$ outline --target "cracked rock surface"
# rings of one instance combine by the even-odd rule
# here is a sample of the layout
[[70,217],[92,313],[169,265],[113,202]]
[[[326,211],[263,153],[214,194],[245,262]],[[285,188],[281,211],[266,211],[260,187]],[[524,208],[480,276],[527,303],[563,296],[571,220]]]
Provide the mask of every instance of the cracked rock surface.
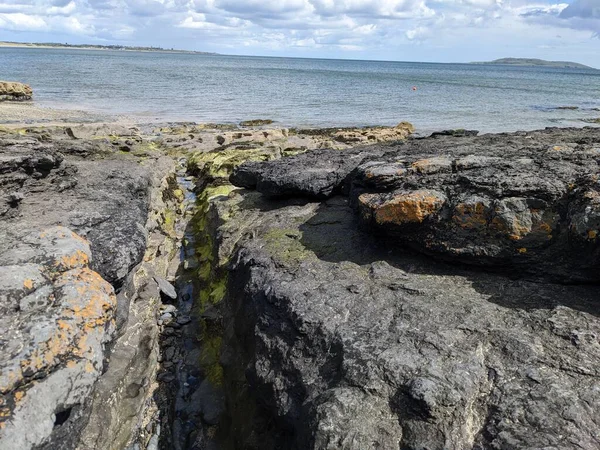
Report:
[[229,284],[224,303],[226,332],[222,359],[235,428],[234,448],[362,449],[369,448],[431,449],[599,449],[600,425],[596,412],[600,409],[600,310],[596,205],[600,152],[600,131],[592,129],[472,136],[443,136],[349,151],[361,155],[353,169],[340,172],[340,182],[325,201],[302,186],[320,154],[328,160],[330,152],[322,151],[274,161],[241,165],[231,181],[247,187],[238,176],[256,177],[282,186],[278,194],[256,182],[257,192],[239,190],[215,201],[213,207],[225,223],[218,228],[222,248],[236,242],[229,269]]

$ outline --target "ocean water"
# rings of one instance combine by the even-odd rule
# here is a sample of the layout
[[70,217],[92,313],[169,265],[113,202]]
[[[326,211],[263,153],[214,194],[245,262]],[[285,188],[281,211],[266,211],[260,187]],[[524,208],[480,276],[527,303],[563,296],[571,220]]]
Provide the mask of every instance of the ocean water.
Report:
[[[447,64],[198,55],[186,54],[44,49],[0,48],[0,79],[23,81],[33,85],[36,103],[43,106],[81,109],[103,113],[129,115],[144,121],[185,121],[231,123],[254,118],[271,118],[281,125],[304,127],[382,125],[393,125],[401,121],[411,121],[421,133],[450,128],[476,129],[483,132],[524,130],[555,126],[585,126],[581,119],[600,117],[600,82],[600,71],[575,69]],[[555,109],[561,106],[578,106],[577,110]]]

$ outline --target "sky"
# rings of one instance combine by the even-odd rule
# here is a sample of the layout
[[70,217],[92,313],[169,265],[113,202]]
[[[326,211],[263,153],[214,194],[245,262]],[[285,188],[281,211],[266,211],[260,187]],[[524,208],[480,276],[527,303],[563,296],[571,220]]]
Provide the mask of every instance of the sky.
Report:
[[600,0],[0,0],[0,40],[24,42],[46,42],[135,45],[206,51],[226,54],[442,62],[464,62],[488,60],[511,56],[574,61],[600,68]]

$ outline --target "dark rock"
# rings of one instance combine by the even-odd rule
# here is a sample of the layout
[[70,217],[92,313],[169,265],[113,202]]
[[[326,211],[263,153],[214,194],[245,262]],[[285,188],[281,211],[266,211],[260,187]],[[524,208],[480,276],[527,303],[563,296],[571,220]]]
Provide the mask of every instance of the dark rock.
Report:
[[185,325],[191,322],[191,318],[188,316],[181,316],[177,318],[177,323],[180,325]]
[[476,136],[480,133],[476,130],[455,129],[453,130],[445,130],[437,132],[432,133],[430,137],[451,136],[457,137]]
[[[261,178],[278,185],[277,195],[320,197],[325,192],[305,187],[308,168],[315,167],[317,172],[331,163],[329,150],[279,161],[247,164],[234,173],[232,181],[270,195],[243,190],[212,203],[209,216],[220,258],[229,260],[227,293],[222,305],[224,334],[221,358],[235,446],[260,449],[297,448],[515,449],[597,447],[595,410],[600,408],[600,395],[594,388],[600,379],[598,292],[600,254],[596,237],[600,226],[597,216],[600,129],[586,128],[475,136],[441,136],[351,150],[348,155],[365,154],[360,163],[331,192],[347,193],[349,198],[333,197],[317,204],[270,198],[273,189],[259,187]],[[474,266],[498,269],[487,273]]]
[[225,397],[221,388],[215,387],[206,378],[192,395],[189,403],[192,407],[188,411],[192,413],[199,413],[204,422],[211,425],[215,425],[219,422],[225,411]]
[[[220,230],[221,237],[244,222],[254,237],[239,241],[230,268],[224,323],[226,328],[223,355],[227,394],[237,442],[246,448],[350,448],[464,449],[471,448],[561,448],[564,439],[590,449],[597,446],[593,431],[599,426],[593,413],[600,405],[600,394],[593,388],[600,378],[600,348],[585,337],[580,348],[570,340],[574,329],[586,336],[599,336],[597,287],[527,282],[435,263],[418,255],[394,252],[357,228],[354,213],[338,198],[322,204],[282,205],[271,211],[256,203],[262,214],[251,222],[253,198],[245,194],[246,209]],[[528,418],[526,423],[510,419],[522,415]]]
[[255,189],[268,196],[305,196],[315,198],[326,198],[339,191],[347,176],[368,157],[374,156],[372,152],[365,149],[355,150],[351,149],[342,152],[337,150],[318,150],[286,158],[263,162],[251,162],[243,164],[235,169],[231,177],[231,182],[237,186]]
[[273,123],[273,120],[267,119],[252,119],[254,120],[249,120],[240,122],[240,126],[245,127],[253,127],[260,126],[269,125]]

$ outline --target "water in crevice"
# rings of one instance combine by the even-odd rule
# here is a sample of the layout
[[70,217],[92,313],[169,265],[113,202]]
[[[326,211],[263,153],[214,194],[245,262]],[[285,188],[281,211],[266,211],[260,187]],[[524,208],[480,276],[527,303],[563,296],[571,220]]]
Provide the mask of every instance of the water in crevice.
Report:
[[176,300],[164,310],[159,319],[161,327],[161,369],[159,373],[161,414],[161,434],[158,448],[166,450],[217,450],[222,447],[218,444],[220,433],[220,425],[223,420],[225,400],[220,386],[211,379],[209,364],[218,364],[218,361],[207,361],[207,352],[205,339],[207,327],[215,321],[220,321],[219,317],[208,317],[198,306],[199,297],[202,287],[202,280],[198,275],[199,267],[202,262],[197,254],[197,232],[195,224],[199,215],[204,213],[198,209],[194,178],[188,176],[183,166],[177,174],[177,184],[183,195],[179,220],[175,225],[175,231],[181,242],[179,253],[179,265],[174,283],[178,296]]

